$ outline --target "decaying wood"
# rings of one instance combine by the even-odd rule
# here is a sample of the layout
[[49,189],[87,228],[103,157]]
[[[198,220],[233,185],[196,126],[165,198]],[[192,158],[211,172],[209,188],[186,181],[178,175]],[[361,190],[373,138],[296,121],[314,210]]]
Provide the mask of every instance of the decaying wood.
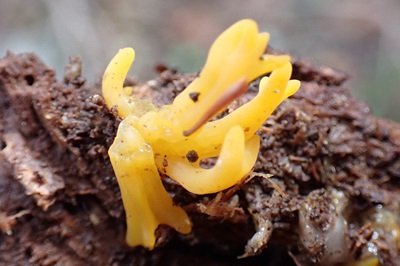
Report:
[[[375,222],[364,216],[378,205],[398,215],[400,206],[400,125],[373,117],[366,105],[354,99],[343,85],[347,75],[326,67],[316,67],[306,61],[294,60],[294,78],[302,80],[302,87],[296,95],[282,104],[266,122],[260,132],[262,147],[252,177],[238,186],[214,195],[198,196],[191,194],[166,177],[164,183],[176,202],[187,210],[194,224],[193,233],[182,237],[163,225],[157,232],[159,248],[152,252],[140,248],[132,249],[126,246],[124,241],[125,229],[124,214],[117,184],[106,152],[113,139],[119,121],[105,106],[99,92],[99,85],[87,86],[81,72],[80,60],[74,57],[67,70],[63,83],[56,80],[54,72],[32,54],[15,55],[10,52],[0,63],[0,265],[187,265],[293,265],[301,263],[315,263],[326,258],[323,248],[313,255],[305,249],[300,236],[299,212],[304,204],[317,204],[310,195],[317,192],[326,204],[318,205],[319,219],[331,219],[332,210],[331,191],[342,191],[349,202],[341,215],[345,216],[350,227],[349,235],[354,257],[359,256],[369,239],[363,228],[369,228]],[[142,96],[151,97],[157,105],[168,103],[195,77],[164,68],[156,79],[134,88]],[[390,240],[390,236],[382,235],[378,242],[379,258],[384,265],[394,265],[399,258],[399,251]],[[257,87],[254,82],[247,94],[228,108],[228,112],[255,95]],[[357,217],[349,215],[348,210],[358,213]],[[240,255],[247,258],[237,260]]]

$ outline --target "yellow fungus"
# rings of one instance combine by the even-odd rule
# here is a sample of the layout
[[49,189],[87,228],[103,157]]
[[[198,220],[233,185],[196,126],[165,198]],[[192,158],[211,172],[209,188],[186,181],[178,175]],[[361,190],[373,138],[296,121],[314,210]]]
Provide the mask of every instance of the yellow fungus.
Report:
[[135,56],[135,51],[131,48],[126,48],[120,50],[107,67],[104,74],[103,79],[102,85],[103,89],[102,93],[106,103],[110,107],[116,107],[120,116],[125,117],[131,113],[132,113],[132,106],[129,102],[129,98],[126,92],[128,91],[124,89],[123,85],[131,65],[134,60]]
[[363,258],[354,263],[350,263],[349,266],[380,266],[378,258],[370,256],[370,257]]
[[[103,78],[103,96],[108,107],[116,109],[120,117],[124,119],[119,126],[117,136],[109,151],[109,155],[118,181],[127,218],[127,243],[132,246],[141,245],[151,249],[155,246],[155,231],[160,224],[167,224],[182,233],[190,233],[191,223],[185,211],[180,206],[175,206],[162,184],[159,172],[166,174],[189,191],[196,194],[205,194],[219,192],[236,184],[249,174],[256,161],[260,143],[259,137],[255,134],[266,119],[282,101],[296,92],[301,84],[296,80],[290,80],[292,68],[289,55],[263,55],[269,39],[268,33],[259,33],[256,23],[251,20],[241,20],[220,35],[211,47],[206,63],[199,76],[182,92],[175,98],[172,104],[157,109],[148,102],[136,99],[134,95],[130,95],[132,89],[122,87],[135,55],[133,48],[122,48],[107,66]],[[256,97],[228,115],[218,120],[209,121],[226,108],[226,106],[246,91],[249,83],[257,78],[271,72],[270,77],[264,77],[259,84],[260,90]],[[201,168],[200,161],[211,157],[218,157],[214,166],[209,169]]]
[[173,205],[172,200],[167,193],[163,186],[154,161],[154,155],[151,147],[145,141],[139,132],[132,126],[131,122],[128,118],[121,122],[117,135],[109,151],[110,158],[120,187],[127,218],[127,243],[132,246],[141,245],[150,248],[154,247],[155,237],[154,233],[160,223],[167,224],[174,228],[178,231],[184,233],[189,233],[191,229],[190,221],[183,209]]
[[230,187],[239,182],[242,178],[248,174],[256,161],[259,148],[259,137],[255,135],[250,141],[246,143],[243,130],[240,126],[233,126],[227,133],[217,161],[214,167],[210,169],[204,169],[199,166],[193,166],[187,161],[176,158],[169,158],[167,166],[163,169],[167,175],[172,177],[185,188],[191,192],[197,194],[205,194],[218,192]]

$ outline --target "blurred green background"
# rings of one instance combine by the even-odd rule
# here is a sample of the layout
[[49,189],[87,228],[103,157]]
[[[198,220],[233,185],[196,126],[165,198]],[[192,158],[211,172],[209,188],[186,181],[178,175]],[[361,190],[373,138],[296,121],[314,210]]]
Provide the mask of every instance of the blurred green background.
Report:
[[140,81],[154,77],[153,66],[158,63],[164,63],[177,68],[182,71],[197,71],[202,65],[209,46],[217,35],[232,23],[243,18],[253,18],[259,23],[261,30],[271,32],[271,45],[276,48],[288,51],[294,55],[308,58],[318,63],[328,65],[345,71],[351,74],[352,78],[347,84],[360,99],[368,102],[375,114],[400,121],[400,26],[400,0],[333,1],[299,0],[280,1],[276,0],[232,0],[228,1],[216,0],[191,1],[177,0],[126,0],[118,1],[96,0],[43,0],[39,1],[19,0],[0,0],[0,55],[2,56],[9,50],[16,52],[34,51],[48,64],[54,67],[60,76],[70,55],[80,55],[84,60],[84,75],[91,81],[98,79],[109,60],[118,49],[125,46],[134,46],[138,55],[132,72]]

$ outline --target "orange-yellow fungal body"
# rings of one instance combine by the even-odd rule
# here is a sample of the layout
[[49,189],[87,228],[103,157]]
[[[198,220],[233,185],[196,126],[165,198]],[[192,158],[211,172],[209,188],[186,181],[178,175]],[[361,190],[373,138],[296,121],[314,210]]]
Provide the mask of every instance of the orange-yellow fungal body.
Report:
[[[110,158],[120,187],[128,224],[127,241],[130,246],[141,245],[151,249],[155,246],[155,231],[159,224],[167,224],[182,233],[190,233],[192,224],[182,207],[175,206],[162,184],[159,172],[166,174],[189,191],[196,194],[205,194],[219,192],[236,184],[249,174],[256,161],[260,143],[259,138],[255,133],[262,125],[265,120],[282,101],[296,92],[301,84],[296,80],[290,80],[292,69],[289,56],[283,55],[263,55],[269,39],[268,33],[259,33],[256,23],[251,20],[242,20],[232,26],[220,35],[211,47],[206,63],[200,74],[173,102],[158,109],[130,95],[130,90],[123,87],[124,80],[134,59],[134,50],[130,48],[121,49],[108,65],[103,77],[103,95],[109,108],[115,108],[122,119],[116,138],[109,151]],[[253,99],[228,115],[218,120],[208,122],[223,110],[230,103],[247,90],[250,81],[271,72],[271,76],[262,78],[258,95]],[[201,160],[210,157],[218,157],[215,165],[210,169],[204,169],[198,164]],[[196,154],[195,160],[188,160],[188,152]]]

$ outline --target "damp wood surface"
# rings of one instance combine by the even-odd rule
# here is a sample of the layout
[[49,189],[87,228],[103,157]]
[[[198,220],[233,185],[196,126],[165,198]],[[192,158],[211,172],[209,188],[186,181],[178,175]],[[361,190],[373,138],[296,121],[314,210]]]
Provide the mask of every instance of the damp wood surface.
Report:
[[[297,59],[293,61],[293,77],[303,82],[299,92],[281,105],[267,121],[258,133],[262,138],[259,157],[252,175],[243,183],[220,193],[200,196],[189,193],[164,175],[163,182],[175,202],[187,211],[194,224],[193,233],[183,236],[164,226],[157,229],[158,248],[151,252],[140,248],[132,249],[125,244],[125,218],[119,191],[106,151],[114,139],[119,121],[114,114],[105,107],[98,84],[86,84],[81,72],[81,61],[73,57],[61,82],[56,79],[54,71],[33,54],[16,54],[8,53],[0,62],[0,265],[187,265],[310,265],[327,258],[325,243],[313,242],[305,249],[299,213],[307,219],[313,216],[314,226],[322,228],[338,217],[332,214],[332,191],[341,191],[349,201],[343,214],[349,226],[348,232],[350,256],[355,258],[364,252],[366,243],[370,243],[374,224],[370,219],[371,213],[378,207],[398,215],[400,206],[400,125],[373,116],[367,105],[355,99],[346,86],[347,75],[327,67],[316,66],[308,61]],[[195,78],[195,74],[182,74],[166,67],[158,67],[155,79],[135,86],[134,92],[141,97],[151,97],[157,106],[168,103]],[[375,244],[382,265],[395,265],[399,259],[399,247],[392,243],[391,237],[382,235]],[[225,114],[247,101],[256,94],[256,82],[246,94],[229,106]],[[313,206],[313,212],[303,211],[304,206]]]

